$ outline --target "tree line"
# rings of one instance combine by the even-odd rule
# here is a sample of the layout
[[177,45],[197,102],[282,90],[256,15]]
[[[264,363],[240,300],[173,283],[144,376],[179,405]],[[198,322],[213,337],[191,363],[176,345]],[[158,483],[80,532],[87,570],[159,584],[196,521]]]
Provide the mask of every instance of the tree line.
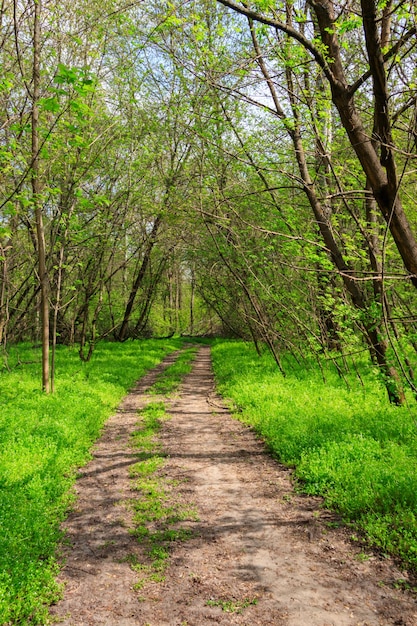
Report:
[[43,388],[52,386],[56,342],[77,343],[82,359],[89,359],[99,337],[119,340],[148,335],[224,333],[254,341],[260,351],[267,344],[284,376],[281,354],[290,352],[298,362],[312,355],[332,359],[343,377],[346,353],[359,360],[366,351],[384,383],[391,403],[403,404],[406,390],[416,393],[413,368],[417,346],[415,306],[417,281],[416,202],[417,72],[416,8],[411,0],[271,1],[237,3],[232,0],[176,2],[74,2],[69,9],[54,1],[4,1],[1,8],[0,231],[0,339],[2,344],[29,339],[43,344]]

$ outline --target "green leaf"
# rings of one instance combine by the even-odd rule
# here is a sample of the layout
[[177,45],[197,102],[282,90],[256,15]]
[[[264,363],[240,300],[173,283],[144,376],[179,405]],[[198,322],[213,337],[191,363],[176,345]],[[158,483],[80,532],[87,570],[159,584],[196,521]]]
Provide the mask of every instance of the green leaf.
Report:
[[340,34],[346,33],[359,28],[362,26],[362,18],[358,16],[352,15],[347,18],[348,19],[337,21],[336,23],[337,29]]
[[0,224],[0,237],[4,237],[9,238],[11,237],[12,233],[11,229],[9,227],[1,226]]
[[55,113],[59,112],[60,108],[60,103],[57,97],[53,96],[49,98],[44,98],[40,99],[39,104],[40,109],[44,111],[48,111],[54,113]]
[[71,68],[64,65],[60,63],[58,66],[58,70],[53,81],[59,84],[74,84],[77,80],[79,76],[79,68]]

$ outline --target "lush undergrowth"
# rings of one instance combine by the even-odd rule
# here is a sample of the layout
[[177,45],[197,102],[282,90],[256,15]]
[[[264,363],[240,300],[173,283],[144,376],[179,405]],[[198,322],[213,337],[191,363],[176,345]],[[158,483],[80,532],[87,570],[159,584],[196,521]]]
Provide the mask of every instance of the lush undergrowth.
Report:
[[133,382],[158,363],[167,353],[180,347],[182,340],[149,340],[120,344],[103,343],[98,345],[89,364],[79,361],[77,351],[60,346],[57,351],[56,394],[47,396],[40,391],[40,350],[23,344],[10,348],[0,371],[0,624],[47,624],[47,605],[60,594],[55,579],[56,571],[56,546],[60,537],[59,524],[71,503],[71,487],[75,478],[75,468],[85,463],[89,457],[89,451],[106,420]]
[[417,571],[417,409],[415,402],[403,408],[388,404],[385,390],[370,367],[364,363],[361,373],[363,385],[355,374],[346,374],[347,382],[342,381],[331,363],[324,367],[325,383],[318,367],[292,364],[285,378],[281,375],[269,354],[258,357],[253,347],[242,342],[217,342],[213,348],[213,363],[219,390],[224,396],[231,399],[241,419],[255,428],[266,441],[275,455],[286,464],[294,466],[299,485],[306,493],[324,496],[325,505],[339,511],[345,521],[353,524],[360,529],[370,544],[378,547],[384,552],[399,556],[410,569]]

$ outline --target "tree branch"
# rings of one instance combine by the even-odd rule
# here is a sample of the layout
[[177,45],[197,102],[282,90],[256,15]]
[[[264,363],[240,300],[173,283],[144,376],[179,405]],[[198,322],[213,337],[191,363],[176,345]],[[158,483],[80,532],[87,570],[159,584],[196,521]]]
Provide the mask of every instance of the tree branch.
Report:
[[269,18],[243,6],[238,4],[232,0],[216,0],[222,5],[246,17],[251,20],[270,26],[288,35],[300,43],[305,49],[309,51],[323,71],[329,81],[333,84],[338,83],[325,58],[309,39],[308,39],[301,33],[291,26],[274,19]]

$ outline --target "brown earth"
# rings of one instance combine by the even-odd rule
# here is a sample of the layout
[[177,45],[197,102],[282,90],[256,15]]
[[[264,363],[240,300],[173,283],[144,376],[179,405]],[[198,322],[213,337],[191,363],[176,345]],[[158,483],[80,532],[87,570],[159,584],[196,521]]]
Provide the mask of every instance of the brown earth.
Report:
[[172,543],[170,561],[164,582],[146,584],[139,592],[133,589],[139,575],[128,566],[132,555],[141,556],[142,547],[129,531],[132,525],[131,499],[140,496],[132,491],[128,468],[137,461],[129,440],[131,432],[137,428],[137,410],[150,401],[145,392],[163,366],[147,375],[125,399],[106,427],[105,433],[95,447],[93,460],[81,471],[77,485],[78,503],[65,524],[68,540],[61,580],[66,584],[63,600],[51,610],[54,618],[67,626],[206,626],[214,624],[256,626],[375,626],[390,625],[417,626],[417,604],[413,594],[394,588],[395,581],[408,578],[392,561],[368,552],[350,540],[348,529],[331,527],[336,518],[323,508],[320,500],[296,494],[292,488],[291,471],[273,460],[251,430],[231,417],[215,394],[208,347],[199,350],[192,373],[185,380],[178,395],[169,404],[170,420],[165,422],[159,437],[168,456],[161,474],[171,486],[171,498],[199,514],[181,523],[194,532],[189,540]]

